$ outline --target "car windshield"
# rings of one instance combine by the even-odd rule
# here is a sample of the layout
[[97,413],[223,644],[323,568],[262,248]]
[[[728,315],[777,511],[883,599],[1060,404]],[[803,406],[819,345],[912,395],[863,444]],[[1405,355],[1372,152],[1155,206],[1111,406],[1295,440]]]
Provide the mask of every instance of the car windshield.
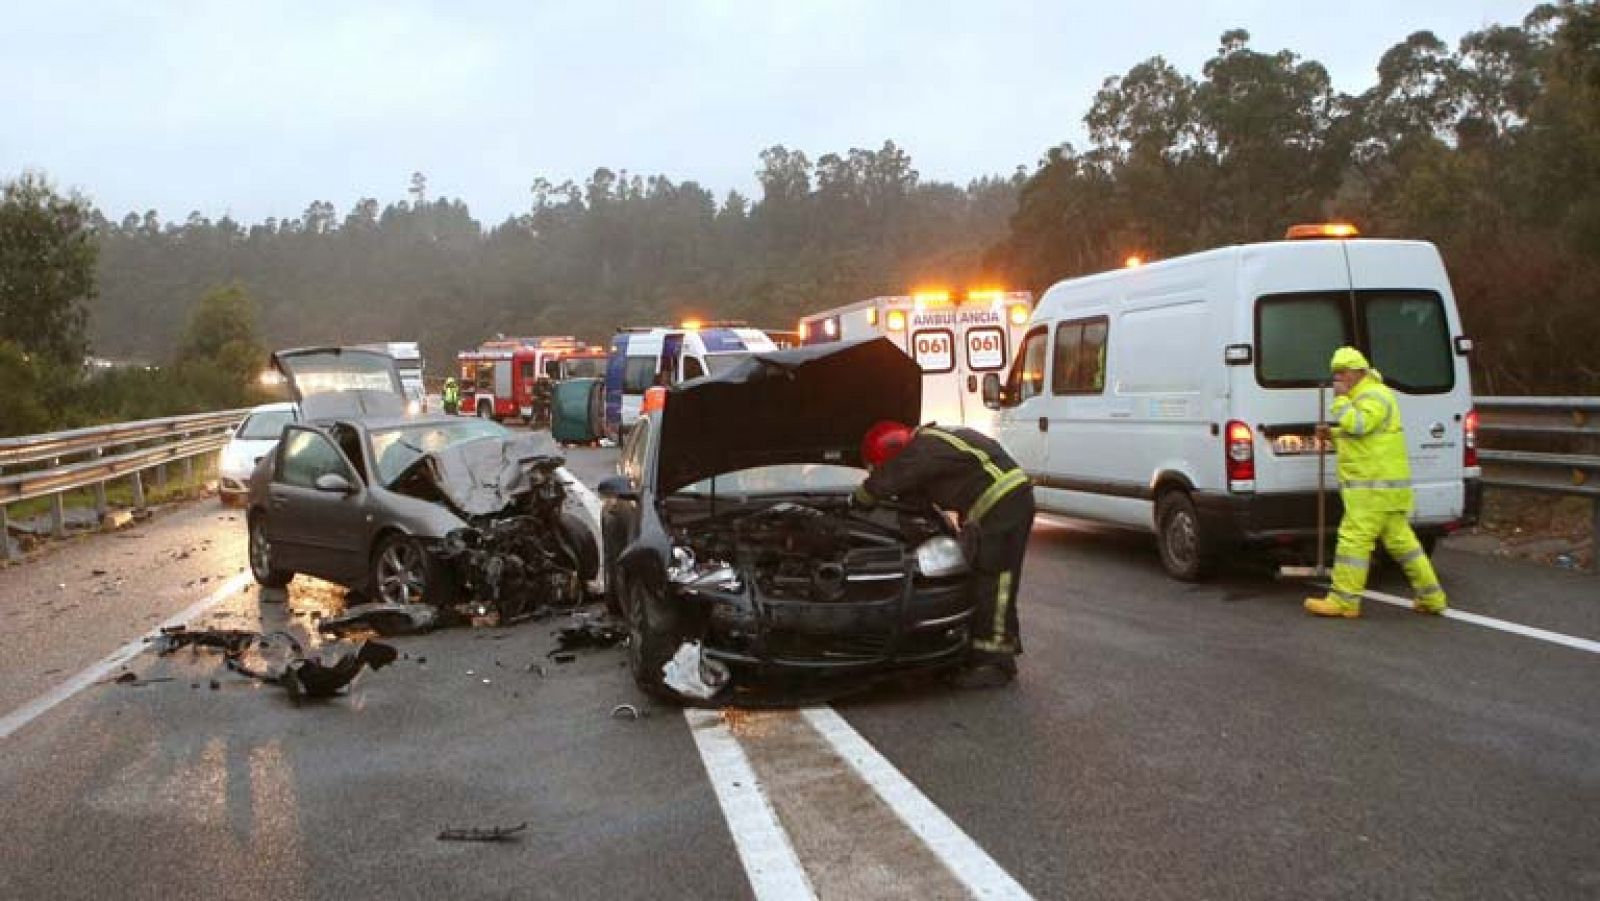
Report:
[[456,445],[485,438],[505,438],[511,434],[506,428],[487,420],[471,419],[456,423],[431,423],[377,430],[371,432],[371,444],[379,483],[388,485],[419,457],[427,453],[434,453]]
[[606,358],[594,357],[588,358],[574,358],[563,361],[562,366],[565,378],[589,378],[604,377],[606,362]]
[[704,358],[710,376],[717,376],[733,368],[750,357],[750,353],[732,353],[710,354]]
[[675,493],[689,496],[719,494],[761,494],[803,492],[840,492],[853,490],[868,474],[861,468],[827,464],[784,464],[749,468],[722,474],[687,485]]
[[276,440],[280,437],[284,426],[295,421],[295,416],[292,410],[272,410],[258,412],[251,415],[240,426],[235,437],[242,440]]

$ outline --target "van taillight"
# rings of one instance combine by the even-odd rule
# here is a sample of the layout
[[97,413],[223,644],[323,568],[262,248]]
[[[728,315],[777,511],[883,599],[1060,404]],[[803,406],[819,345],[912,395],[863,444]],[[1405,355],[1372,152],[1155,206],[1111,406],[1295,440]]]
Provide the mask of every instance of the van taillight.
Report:
[[1474,408],[1466,414],[1463,426],[1464,466],[1470,468],[1479,466],[1477,443],[1477,435],[1479,423],[1479,415]]
[[1226,428],[1225,462],[1230,491],[1254,491],[1255,472],[1252,429],[1242,421],[1229,421]]

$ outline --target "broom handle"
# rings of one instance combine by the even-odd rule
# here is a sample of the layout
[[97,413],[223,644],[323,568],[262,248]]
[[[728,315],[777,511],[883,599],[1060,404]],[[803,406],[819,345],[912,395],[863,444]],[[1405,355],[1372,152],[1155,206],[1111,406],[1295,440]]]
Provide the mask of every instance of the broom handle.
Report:
[[1315,421],[1319,426],[1314,435],[1318,457],[1317,540],[1317,562],[1316,571],[1319,578],[1325,573],[1326,538],[1326,455],[1321,436],[1326,407],[1325,398],[1326,394],[1325,383],[1318,381],[1318,413]]

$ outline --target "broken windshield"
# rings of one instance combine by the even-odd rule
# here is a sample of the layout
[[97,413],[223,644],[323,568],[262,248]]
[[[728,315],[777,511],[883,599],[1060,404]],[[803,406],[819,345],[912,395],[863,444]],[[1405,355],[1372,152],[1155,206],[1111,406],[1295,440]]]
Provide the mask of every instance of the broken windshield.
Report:
[[482,438],[507,438],[512,433],[489,420],[469,419],[459,422],[433,423],[376,430],[371,433],[372,451],[380,484],[389,485],[419,457]]

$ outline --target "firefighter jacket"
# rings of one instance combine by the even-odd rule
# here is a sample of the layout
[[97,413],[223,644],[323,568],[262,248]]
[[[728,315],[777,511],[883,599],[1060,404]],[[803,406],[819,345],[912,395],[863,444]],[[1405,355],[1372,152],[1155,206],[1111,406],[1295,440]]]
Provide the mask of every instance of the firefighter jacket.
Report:
[[1413,505],[1410,464],[1398,401],[1376,370],[1369,370],[1367,375],[1344,396],[1334,399],[1331,410],[1341,494],[1345,507],[1353,512],[1410,512]]
[[977,522],[1002,499],[1028,482],[1026,474],[996,441],[972,429],[930,425],[917,429],[911,441],[900,454],[875,469],[857,490],[857,499],[870,503],[876,498],[913,496],[925,499],[941,509],[958,512],[964,524]]

